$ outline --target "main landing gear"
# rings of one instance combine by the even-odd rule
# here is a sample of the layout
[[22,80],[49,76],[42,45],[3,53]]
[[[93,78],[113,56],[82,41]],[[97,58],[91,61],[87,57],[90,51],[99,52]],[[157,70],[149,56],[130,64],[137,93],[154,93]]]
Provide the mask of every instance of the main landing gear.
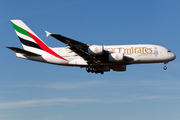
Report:
[[86,68],[86,70],[89,74],[89,72],[97,74],[98,73],[104,74],[104,71],[102,71],[102,68],[98,66],[92,67],[94,66],[90,66]]
[[167,68],[166,64],[167,66],[167,63],[165,61],[163,69],[166,70]]

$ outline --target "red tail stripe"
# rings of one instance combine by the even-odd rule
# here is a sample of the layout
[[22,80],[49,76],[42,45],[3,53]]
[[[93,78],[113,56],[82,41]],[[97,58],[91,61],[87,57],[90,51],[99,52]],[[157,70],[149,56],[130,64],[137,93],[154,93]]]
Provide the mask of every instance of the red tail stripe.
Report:
[[33,39],[43,50],[56,57],[57,57],[66,61],[69,61],[67,60],[56,53],[52,50],[38,38],[32,34],[30,32],[26,31]]

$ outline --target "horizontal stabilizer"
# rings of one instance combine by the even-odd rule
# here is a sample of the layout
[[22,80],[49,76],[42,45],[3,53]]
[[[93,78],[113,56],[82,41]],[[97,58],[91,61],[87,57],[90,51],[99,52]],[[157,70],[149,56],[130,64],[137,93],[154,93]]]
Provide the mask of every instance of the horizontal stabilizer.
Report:
[[16,52],[24,55],[33,56],[41,56],[35,53],[29,52],[29,51],[18,48],[14,47],[6,47]]

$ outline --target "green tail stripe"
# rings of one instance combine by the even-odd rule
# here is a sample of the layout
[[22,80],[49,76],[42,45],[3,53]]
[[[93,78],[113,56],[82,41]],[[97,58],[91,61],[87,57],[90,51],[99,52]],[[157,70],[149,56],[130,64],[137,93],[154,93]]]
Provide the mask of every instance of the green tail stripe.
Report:
[[32,37],[26,32],[27,31],[22,28],[18,26],[12,22],[11,22],[13,26],[16,31],[27,36]]

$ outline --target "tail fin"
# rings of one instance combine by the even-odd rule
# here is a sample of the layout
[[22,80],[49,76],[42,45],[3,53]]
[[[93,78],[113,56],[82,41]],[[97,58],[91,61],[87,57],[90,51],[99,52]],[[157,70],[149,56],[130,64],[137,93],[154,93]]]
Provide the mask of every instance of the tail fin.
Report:
[[11,20],[11,22],[14,28],[16,33],[20,40],[24,49],[32,52],[36,52],[34,53],[38,52],[42,53],[43,52],[42,47],[43,45],[47,47],[47,45],[32,31],[23,21],[19,20]]
[[67,60],[59,55],[50,48],[35,34],[23,21],[19,20],[11,20],[11,22],[14,28],[16,33],[20,40],[24,49],[27,51],[32,52],[38,54],[43,54],[45,52],[50,54],[54,56],[67,61]]

